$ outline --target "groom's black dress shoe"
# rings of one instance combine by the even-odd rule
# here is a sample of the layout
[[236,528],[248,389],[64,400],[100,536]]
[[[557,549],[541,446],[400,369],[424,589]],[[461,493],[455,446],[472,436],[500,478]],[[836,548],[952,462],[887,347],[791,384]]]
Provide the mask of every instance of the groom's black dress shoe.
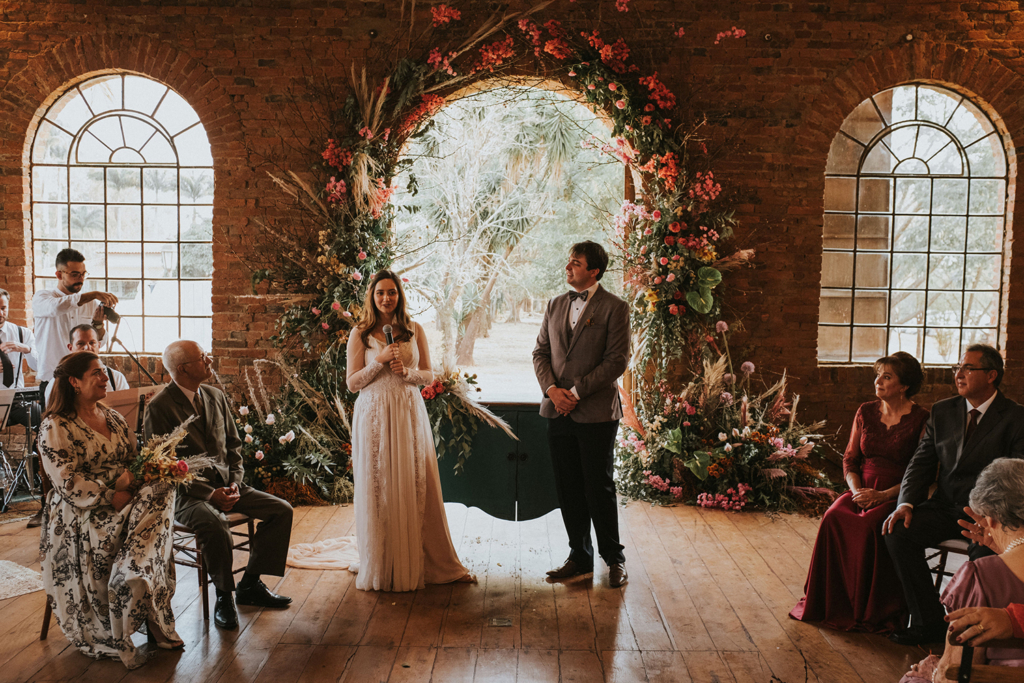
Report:
[[243,587],[241,584],[237,587],[235,599],[238,605],[255,606],[259,607],[278,608],[286,607],[291,604],[292,600],[290,597],[282,596],[271,592],[263,582],[257,579],[248,585]]
[[896,632],[890,635],[889,639],[897,644],[909,646],[915,646],[926,644],[944,642],[948,634],[948,627],[943,624],[932,627],[912,627],[900,632]]
[[216,599],[214,617],[214,621],[217,627],[228,630],[235,630],[238,626],[237,614],[231,592],[218,593]]
[[555,579],[564,579],[573,577],[579,575],[593,572],[593,567],[581,565],[570,559],[565,562],[561,567],[546,572],[549,577]]

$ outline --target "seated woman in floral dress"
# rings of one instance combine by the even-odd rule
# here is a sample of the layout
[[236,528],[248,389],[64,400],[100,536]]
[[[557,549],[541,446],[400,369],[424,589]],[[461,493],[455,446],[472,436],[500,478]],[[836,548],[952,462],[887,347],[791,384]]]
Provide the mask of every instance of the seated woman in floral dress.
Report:
[[132,482],[128,467],[136,455],[136,438],[121,415],[98,402],[106,396],[108,377],[98,355],[79,351],[64,358],[54,372],[55,387],[42,422],[39,443],[42,465],[53,486],[47,497],[40,545],[44,588],[59,625],[69,641],[85,655],[96,658],[118,656],[129,669],[144,664],[149,653],[135,649],[130,635],[145,629],[151,642],[167,650],[184,647],[176,632],[171,600],[176,588],[171,539],[175,490],[164,482],[139,486]]

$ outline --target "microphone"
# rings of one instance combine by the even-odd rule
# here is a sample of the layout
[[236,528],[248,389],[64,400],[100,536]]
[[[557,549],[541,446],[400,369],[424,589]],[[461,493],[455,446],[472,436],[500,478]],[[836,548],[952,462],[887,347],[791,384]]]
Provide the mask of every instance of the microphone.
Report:
[[390,345],[394,343],[394,340],[392,331],[392,327],[389,325],[385,325],[382,329],[386,339],[386,344]]

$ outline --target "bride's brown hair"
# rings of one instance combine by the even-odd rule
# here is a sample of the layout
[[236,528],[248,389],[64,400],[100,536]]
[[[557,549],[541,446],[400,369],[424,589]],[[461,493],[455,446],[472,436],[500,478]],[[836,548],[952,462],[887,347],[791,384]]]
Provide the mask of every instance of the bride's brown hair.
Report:
[[381,270],[373,276],[366,292],[361,318],[357,326],[364,346],[368,346],[368,338],[371,332],[376,325],[381,315],[375,304],[374,295],[375,289],[379,282],[390,279],[395,283],[398,294],[398,299],[392,323],[394,341],[399,342],[409,341],[412,337],[413,324],[407,312],[406,298],[400,277],[388,270]]

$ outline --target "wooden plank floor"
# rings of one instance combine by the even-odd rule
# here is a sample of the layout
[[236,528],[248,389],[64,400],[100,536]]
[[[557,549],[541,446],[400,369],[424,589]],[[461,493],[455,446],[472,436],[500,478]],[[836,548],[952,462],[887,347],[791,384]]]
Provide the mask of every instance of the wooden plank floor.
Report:
[[[275,611],[241,607],[239,630],[226,633],[203,621],[194,571],[181,569],[174,603],[178,631],[187,643],[184,653],[158,652],[145,667],[130,673],[116,660],[93,661],[72,649],[54,623],[45,642],[37,640],[45,600],[41,592],[0,601],[0,681],[153,682],[369,682],[634,681],[700,683],[895,682],[923,653],[876,636],[838,633],[791,620],[786,615],[801,594],[817,522],[808,518],[701,510],[690,507],[656,508],[633,502],[619,511],[631,582],[621,591],[609,588],[603,563],[594,576],[549,584],[543,574],[567,556],[565,534],[557,511],[543,518],[521,523],[504,522],[460,505],[447,505],[453,539],[464,562],[480,577],[479,585],[431,586],[417,593],[395,594],[357,591],[349,572],[291,570],[272,588],[295,599],[291,609]],[[306,542],[354,533],[353,507],[297,508],[292,542]],[[38,569],[37,532],[17,522],[0,526],[0,558]],[[511,620],[511,626],[491,625],[496,618]]]

